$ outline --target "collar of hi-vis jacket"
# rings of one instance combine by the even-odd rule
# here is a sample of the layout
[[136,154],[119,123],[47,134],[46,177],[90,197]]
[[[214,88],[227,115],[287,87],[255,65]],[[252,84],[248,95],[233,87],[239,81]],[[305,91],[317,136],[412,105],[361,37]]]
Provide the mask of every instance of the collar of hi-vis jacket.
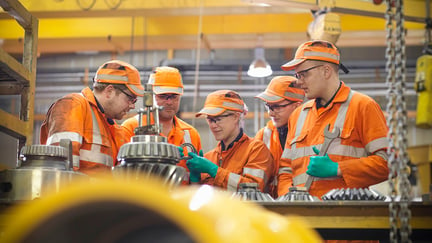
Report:
[[[90,103],[94,106],[96,106],[101,113],[105,116],[103,107],[101,105],[98,101],[94,95],[94,94],[90,88],[88,87],[87,87],[82,90],[82,92],[83,94],[89,102]],[[110,118],[106,118],[108,124],[113,125],[115,124],[114,120]]]
[[[341,81],[341,86],[339,90],[336,94],[334,98],[332,103],[341,103],[345,102],[348,98],[351,88],[345,85],[343,81]],[[314,106],[315,106],[316,99],[312,101],[314,102],[307,102],[304,104],[304,108],[308,109],[313,107]],[[329,104],[330,105],[326,107],[328,107],[331,105]]]
[[171,142],[174,144],[178,144],[177,143],[181,144],[183,140],[184,134],[184,130],[180,128],[179,120],[178,120],[177,116],[174,116],[173,119],[173,126],[170,132],[166,135],[169,141],[171,141],[170,139],[172,138],[175,140],[176,138],[180,140]]
[[219,143],[219,147],[221,152],[224,151],[226,151],[232,148],[236,142],[240,141],[244,136],[245,135],[243,131],[243,128],[240,128],[240,132],[234,140],[234,141],[230,143],[226,148],[225,144],[221,140]]

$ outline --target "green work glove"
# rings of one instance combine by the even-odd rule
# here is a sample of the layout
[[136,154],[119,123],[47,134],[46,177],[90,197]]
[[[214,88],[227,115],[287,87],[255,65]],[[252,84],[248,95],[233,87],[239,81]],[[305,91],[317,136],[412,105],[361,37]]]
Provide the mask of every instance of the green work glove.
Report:
[[196,171],[192,171],[191,169],[189,179],[190,183],[199,183],[201,179],[201,173]]
[[[190,183],[199,183],[201,180],[201,173],[198,171],[196,171],[190,170]],[[199,154],[202,158],[203,156],[203,151],[201,150],[200,149]]]
[[[217,174],[218,166],[207,159],[194,153],[190,152],[187,154],[192,157],[192,158],[188,160],[186,164],[191,173],[192,172],[207,173],[214,178]],[[202,155],[202,149],[199,154]]]
[[184,152],[184,149],[182,147],[178,146],[177,147],[179,151],[181,156],[183,156]]
[[[328,156],[328,154],[325,154],[325,156],[314,156],[310,157],[310,161],[308,167],[307,166],[308,169],[306,173],[312,176],[319,177],[332,177],[337,176],[338,167],[338,163],[335,162],[331,160]],[[313,147],[314,152],[318,155],[319,154],[319,150],[317,148]]]

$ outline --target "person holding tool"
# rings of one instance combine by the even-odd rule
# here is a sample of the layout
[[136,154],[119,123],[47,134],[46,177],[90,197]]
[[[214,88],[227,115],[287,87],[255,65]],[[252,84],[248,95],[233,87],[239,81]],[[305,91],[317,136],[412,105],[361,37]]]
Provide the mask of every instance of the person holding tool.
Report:
[[116,165],[118,148],[124,143],[120,126],[113,119],[122,119],[130,109],[134,109],[137,96],[143,96],[144,88],[143,88],[138,70],[133,66],[125,62],[117,60],[112,60],[101,65],[98,69],[94,78],[93,90],[87,87],[82,90],[81,93],[73,93],[61,98],[52,104],[41,127],[40,140],[41,144],[54,145],[58,145],[61,139],[70,139],[73,147],[73,158],[74,170],[93,176],[97,176],[101,174],[111,173],[111,167]]
[[[306,42],[300,45],[296,51],[294,59],[282,66],[283,70],[287,71],[295,69],[297,82],[305,92],[306,98],[311,99],[292,113],[288,123],[288,132],[286,145],[280,163],[278,178],[278,196],[287,195],[291,186],[304,186],[311,175],[315,181],[310,186],[309,193],[313,196],[320,197],[332,189],[337,188],[365,188],[388,179],[387,155],[386,151],[388,146],[387,134],[388,130],[383,112],[379,106],[372,98],[352,90],[344,82],[339,79],[339,67],[345,72],[349,71],[340,63],[340,54],[336,46],[329,42],[320,40]],[[324,154],[319,154],[328,144],[328,151]],[[337,138],[331,137],[335,134],[339,134]]]
[[275,171],[273,176],[270,179],[270,183],[269,194],[277,198],[277,171],[279,168],[279,162],[285,145],[288,128],[287,125],[289,118],[294,109],[301,105],[305,98],[304,91],[296,86],[296,78],[291,76],[276,76],[269,83],[265,91],[255,96],[265,102],[265,106],[271,119],[265,126],[257,132],[255,138],[264,142],[273,156],[274,162],[274,167]]
[[[183,83],[181,75],[178,69],[172,67],[162,66],[156,68],[153,74],[151,74],[148,83],[153,85],[153,91],[155,94],[155,98],[157,105],[163,107],[161,111],[159,111],[159,122],[162,126],[162,134],[160,135],[167,137],[168,143],[180,146],[181,144],[188,143],[193,145],[197,151],[202,150],[200,136],[198,132],[194,127],[177,117],[176,115],[179,110],[180,103],[183,92]],[[139,125],[139,114],[126,120],[121,124],[126,133],[126,137],[130,138],[135,135],[134,131]],[[181,160],[177,165],[187,168],[185,160]],[[189,179],[187,176],[182,184],[189,184]],[[143,124],[147,120],[143,118]]]
[[187,161],[187,165],[191,173],[191,182],[207,184],[223,188],[229,191],[237,191],[240,183],[246,183],[253,182],[258,184],[258,188],[263,192],[268,185],[268,180],[274,171],[273,167],[274,163],[270,152],[262,141],[251,138],[244,133],[243,128],[243,119],[247,112],[247,107],[237,92],[230,90],[219,90],[209,94],[206,99],[203,109],[195,115],[198,117],[205,116],[210,129],[218,143],[216,148],[203,155],[201,150],[199,155],[189,152],[189,156],[193,157]]

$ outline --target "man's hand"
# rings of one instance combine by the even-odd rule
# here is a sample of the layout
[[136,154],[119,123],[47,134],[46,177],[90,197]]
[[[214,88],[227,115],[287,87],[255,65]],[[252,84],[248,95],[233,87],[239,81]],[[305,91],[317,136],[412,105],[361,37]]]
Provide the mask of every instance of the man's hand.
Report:
[[[325,156],[314,156],[310,157],[310,161],[308,167],[307,166],[308,169],[306,173],[312,176],[319,177],[332,177],[337,176],[338,172],[338,169],[339,165],[328,157],[328,154],[325,154]],[[314,152],[319,155],[319,151],[317,148],[313,147]]]

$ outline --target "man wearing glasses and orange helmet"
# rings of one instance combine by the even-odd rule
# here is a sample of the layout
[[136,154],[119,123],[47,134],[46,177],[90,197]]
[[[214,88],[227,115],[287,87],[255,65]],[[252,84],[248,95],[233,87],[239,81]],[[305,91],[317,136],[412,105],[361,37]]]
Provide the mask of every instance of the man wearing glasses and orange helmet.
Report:
[[305,98],[304,91],[296,86],[296,78],[289,76],[275,76],[270,82],[265,91],[257,95],[256,97],[264,101],[269,115],[271,119],[264,127],[257,132],[255,138],[264,142],[273,155],[275,173],[270,179],[270,183],[269,194],[277,198],[277,174],[279,167],[279,162],[285,145],[288,128],[287,126],[288,120],[291,114],[297,107],[301,105]]
[[141,84],[140,74],[135,67],[125,62],[117,60],[112,60],[101,65],[98,69],[95,76],[92,90],[86,86],[80,93],[73,93],[59,99],[50,107],[41,128],[40,140],[41,144],[54,145],[58,145],[61,139],[71,139],[73,150],[73,160],[74,170],[93,176],[97,176],[111,173],[111,167],[116,165],[117,161],[116,159],[119,148],[124,141],[120,126],[115,123],[114,119],[120,120],[132,109],[134,109],[137,96],[143,96],[144,88]]
[[[305,92],[305,96],[310,100],[292,113],[288,123],[288,133],[286,145],[280,163],[278,178],[278,196],[287,194],[291,186],[304,186],[309,176],[314,176],[314,180],[308,192],[313,196],[321,197],[333,188],[365,188],[388,179],[387,155],[386,151],[388,146],[387,134],[388,130],[383,112],[378,104],[371,98],[363,94],[354,91],[339,79],[339,68],[346,72],[346,68],[340,63],[340,54],[338,49],[330,42],[319,40],[305,42],[299,46],[293,60],[283,65],[282,69],[286,71],[295,69],[297,82]],[[325,156],[317,156],[325,141],[324,130],[330,124],[329,132],[339,134],[330,144]]]

